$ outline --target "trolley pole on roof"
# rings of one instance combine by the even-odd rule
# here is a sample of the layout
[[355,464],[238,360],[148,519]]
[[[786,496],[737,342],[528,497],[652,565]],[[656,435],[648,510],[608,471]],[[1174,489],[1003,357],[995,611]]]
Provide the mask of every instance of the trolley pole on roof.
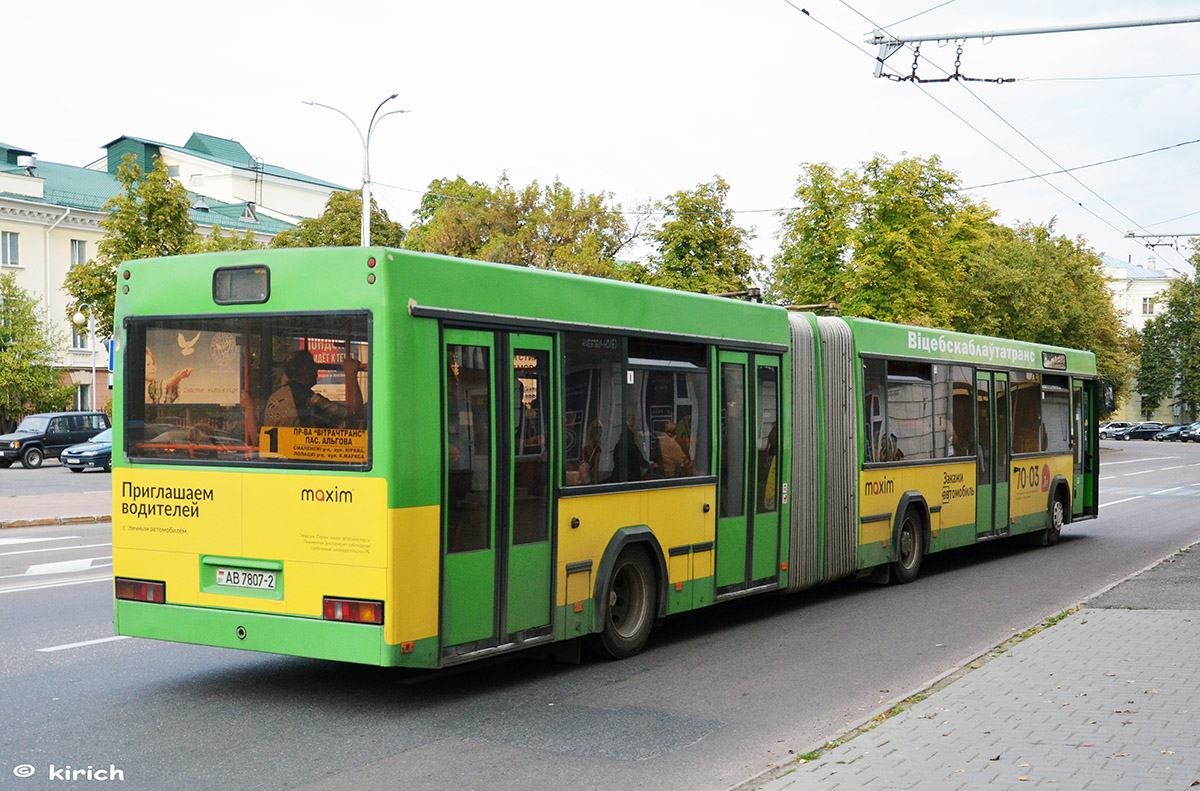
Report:
[[304,101],[305,104],[329,109],[341,115],[350,122],[359,136],[363,146],[362,195],[362,216],[361,223],[360,244],[365,247],[370,246],[370,209],[371,205],[369,159],[369,147],[372,134],[378,123],[390,115],[408,113],[409,109],[395,110],[379,115],[379,111],[388,102],[398,97],[398,93],[394,93],[379,103],[372,115],[365,135],[354,120],[347,114],[338,108],[316,102]]
[[865,43],[878,45],[879,49],[874,77],[881,78],[885,60],[906,44],[933,41],[940,42],[963,41],[976,38],[987,40],[999,37],[1053,33],[1072,32],[1191,23],[1200,22],[1200,16],[1172,18],[1053,26],[1023,29],[982,31],[963,33],[936,34],[917,36],[895,36],[877,29]]

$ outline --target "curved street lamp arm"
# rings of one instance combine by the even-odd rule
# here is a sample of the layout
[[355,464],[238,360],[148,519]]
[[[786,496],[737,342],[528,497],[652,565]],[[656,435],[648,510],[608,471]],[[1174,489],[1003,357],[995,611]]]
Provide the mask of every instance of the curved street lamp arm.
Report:
[[366,146],[366,140],[357,124],[348,114],[337,108],[317,102],[307,101],[303,101],[304,104],[320,107],[331,110],[341,115],[350,122],[359,136],[362,143]]

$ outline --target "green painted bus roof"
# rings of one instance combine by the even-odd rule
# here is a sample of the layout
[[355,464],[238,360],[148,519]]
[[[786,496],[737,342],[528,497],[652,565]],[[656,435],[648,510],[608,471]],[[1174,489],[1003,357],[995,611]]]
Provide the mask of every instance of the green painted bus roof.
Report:
[[[379,308],[388,303],[404,311],[410,306],[595,327],[668,333],[784,345],[789,341],[787,312],[781,307],[599,278],[401,250],[374,248],[304,248],[207,254],[160,261],[148,260],[122,264],[139,274],[132,283],[142,282],[142,268],[172,265],[171,288],[163,292],[139,289],[118,300],[121,315],[144,313],[246,312],[248,305],[216,306],[211,300],[212,269],[217,266],[265,264],[272,268],[292,270],[292,277],[271,279],[271,298],[261,310],[290,310]],[[844,316],[852,331],[858,353],[960,361],[987,367],[1045,370],[1042,353],[1065,355],[1067,372],[1088,376],[1096,375],[1095,356],[1087,351]],[[378,266],[368,269],[366,261],[374,256]],[[377,277],[376,285],[367,285],[368,273]]]
[[[786,311],[779,307],[584,276],[407,251],[372,248],[294,248],[287,249],[229,252],[127,262],[121,265],[132,273],[130,294],[118,296],[118,315],[145,314],[243,313],[250,311],[341,310],[367,307],[378,310],[386,304],[405,312],[410,301],[425,307],[584,325],[733,339],[782,345],[788,342]],[[275,272],[290,270],[289,277],[272,277],[270,301],[260,306],[217,306],[211,299],[212,271],[214,267],[265,264]],[[163,266],[171,266],[170,289],[138,287],[154,277],[152,272]],[[376,257],[378,266],[368,270],[366,259]],[[368,273],[377,277],[376,285],[367,285]]]

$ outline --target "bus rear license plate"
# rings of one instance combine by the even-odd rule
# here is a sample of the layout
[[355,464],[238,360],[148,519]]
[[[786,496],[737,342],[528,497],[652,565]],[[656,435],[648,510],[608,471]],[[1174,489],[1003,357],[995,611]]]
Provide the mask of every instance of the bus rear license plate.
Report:
[[263,572],[235,569],[217,568],[216,573],[216,582],[220,585],[267,590],[276,590],[276,572]]

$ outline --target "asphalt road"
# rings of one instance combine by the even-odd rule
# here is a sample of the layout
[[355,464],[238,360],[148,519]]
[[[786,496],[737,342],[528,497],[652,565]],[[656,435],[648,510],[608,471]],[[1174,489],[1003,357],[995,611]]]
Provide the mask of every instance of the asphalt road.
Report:
[[75,473],[59,464],[58,459],[47,459],[39,469],[26,469],[18,462],[6,469],[0,469],[0,509],[4,498],[14,496],[33,495],[52,495],[68,493],[101,491],[111,489],[111,474],[98,470],[87,470]]
[[[725,789],[824,740],[995,644],[1200,537],[1194,506],[1200,496],[1200,445],[1114,443],[1104,457],[1101,519],[1067,526],[1059,547],[1038,549],[999,542],[928,558],[917,583],[884,587],[850,581],[797,595],[744,600],[668,621],[656,630],[642,655],[620,662],[587,661],[577,666],[523,657],[422,674],[111,637],[111,591],[104,579],[111,550],[103,525],[2,531],[0,538],[0,777],[0,787],[29,791],[65,786],[49,776],[49,766],[122,770],[128,789],[548,789]],[[13,767],[32,765],[33,777],[16,778]]]

